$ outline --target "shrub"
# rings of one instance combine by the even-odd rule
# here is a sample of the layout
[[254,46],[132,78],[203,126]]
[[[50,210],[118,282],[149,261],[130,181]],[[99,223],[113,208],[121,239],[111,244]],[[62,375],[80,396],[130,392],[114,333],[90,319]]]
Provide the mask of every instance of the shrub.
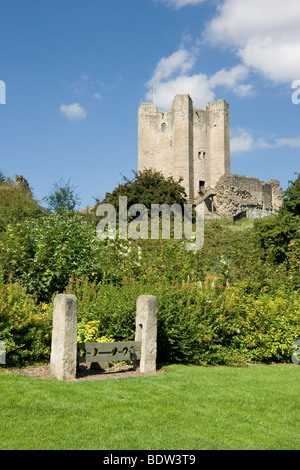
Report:
[[73,212],[62,212],[50,214],[37,220],[27,219],[24,223],[8,226],[5,232],[0,235],[0,266],[7,280],[10,275],[16,280],[24,285],[30,293],[36,293],[40,300],[49,301],[54,293],[62,292],[72,275],[79,277],[86,273],[92,279],[101,279],[101,267],[98,262],[100,258],[98,251],[101,247],[101,242],[96,236],[91,226],[82,220],[80,216]]
[[113,342],[114,340],[113,338],[104,336],[99,336],[98,332],[100,324],[101,323],[97,320],[91,320],[91,321],[84,323],[86,322],[79,322],[78,325],[77,341],[80,342]]
[[163,282],[159,284],[133,283],[122,286],[89,284],[87,280],[75,281],[68,286],[67,292],[76,294],[78,301],[78,315],[81,322],[96,321],[98,326],[97,335],[113,337],[118,341],[134,339],[136,302],[138,296],[144,294],[156,295],[158,302],[158,361],[163,362],[179,362],[197,364],[225,364],[254,362],[289,361],[292,353],[291,344],[300,337],[300,324],[299,320],[300,302],[299,293],[283,289],[275,291],[262,290],[246,283],[235,285],[224,285],[223,279],[210,275],[202,282],[187,282],[174,284]]
[[38,304],[35,297],[27,293],[25,289],[19,285],[14,283],[4,284],[0,281],[0,340],[4,341],[6,349],[6,361],[8,365],[17,365],[21,366],[37,362],[48,360],[50,352],[51,324],[50,315],[51,311],[48,305],[44,303]]
[[[205,241],[203,249],[196,252],[185,250],[185,241],[171,240],[99,240],[95,234],[95,228],[71,211],[50,214],[37,220],[27,219],[22,223],[8,226],[0,236],[0,272],[3,276],[0,286],[4,293],[0,302],[2,307],[0,333],[9,343],[10,357],[14,362],[33,361],[48,355],[51,319],[45,313],[52,312],[50,303],[57,292],[75,293],[78,300],[79,339],[83,341],[92,341],[103,337],[119,341],[134,339],[136,302],[140,294],[152,294],[158,298],[158,360],[162,362],[181,362],[197,364],[225,364],[264,361],[290,361],[292,341],[300,338],[299,323],[299,272],[298,239],[295,235],[298,218],[293,218],[294,236],[286,238],[287,244],[276,253],[285,253],[286,261],[278,263],[272,255],[281,228],[285,234],[285,218],[281,219],[284,227],[278,227],[275,217],[259,223],[256,228],[236,231],[228,222],[208,221],[205,228]],[[263,243],[256,244],[260,233],[262,241],[271,236],[267,255]],[[27,291],[23,290],[16,282],[26,286]]]
[[133,339],[135,331],[135,315],[136,301],[139,294],[144,292],[143,286],[136,283],[130,283],[123,286],[119,286],[112,284],[102,284],[90,283],[85,277],[81,280],[71,280],[65,291],[66,293],[76,295],[78,306],[78,323],[84,325],[90,324],[97,328],[94,329],[93,336],[113,338],[117,341],[124,341]]
[[18,223],[30,217],[32,218],[39,217],[45,211],[32,196],[30,189],[19,185],[19,186],[14,185],[12,181],[8,178],[6,178],[0,171],[0,231],[4,231],[9,224]]
[[[293,342],[300,338],[300,324],[299,320],[300,302],[299,292],[283,288],[275,290],[263,289],[256,285],[245,282],[231,285],[216,275],[207,275],[204,281],[168,283],[164,280],[160,283],[131,282],[123,285],[105,284],[98,284],[85,278],[70,281],[65,292],[75,294],[78,302],[78,341],[120,341],[133,340],[135,335],[136,302],[139,295],[156,295],[158,302],[158,362],[177,362],[203,365],[290,361]],[[18,284],[1,282],[0,291],[0,340],[6,341],[9,364],[22,364],[49,359],[53,303],[39,303]]]

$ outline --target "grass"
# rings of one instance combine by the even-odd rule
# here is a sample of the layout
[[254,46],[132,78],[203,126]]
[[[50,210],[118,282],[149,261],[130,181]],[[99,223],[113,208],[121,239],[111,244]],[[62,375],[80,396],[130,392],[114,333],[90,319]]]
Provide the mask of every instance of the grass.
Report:
[[225,219],[216,219],[216,221],[213,219],[209,219],[205,220],[205,224],[207,225],[216,223],[216,222],[222,226],[227,228],[233,231],[234,232],[242,232],[248,229],[250,229],[254,227],[254,219],[243,218],[235,222],[231,221],[233,220]]
[[12,374],[4,369],[0,371],[0,392],[1,396],[0,419],[0,450],[59,449],[140,450],[232,450],[270,450],[281,449],[290,450],[299,448],[299,422],[300,414],[299,403],[300,367],[292,364],[268,366],[222,367],[203,367],[174,365],[165,367],[163,374],[99,381],[61,382]]

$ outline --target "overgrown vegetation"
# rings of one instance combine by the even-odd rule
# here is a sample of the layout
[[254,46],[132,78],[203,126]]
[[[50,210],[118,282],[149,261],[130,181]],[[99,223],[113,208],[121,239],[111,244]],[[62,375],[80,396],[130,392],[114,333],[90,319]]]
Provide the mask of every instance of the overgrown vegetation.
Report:
[[[6,205],[6,218],[11,206],[12,214],[10,223],[5,219],[0,237],[0,340],[7,342],[7,363],[16,365],[48,360],[51,335],[52,304],[55,294],[64,292],[77,294],[81,337],[97,338],[103,336],[117,340],[134,339],[136,298],[141,294],[157,295],[158,302],[158,360],[162,362],[179,362],[197,364],[225,364],[253,362],[290,361],[292,342],[300,338],[300,261],[300,217],[299,213],[300,181],[299,175],[285,193],[283,205],[278,214],[250,223],[245,219],[234,224],[229,221],[205,221],[205,241],[202,251],[187,251],[183,240],[146,240],[98,239],[95,230],[96,216],[87,217],[70,209],[67,199],[58,210],[32,212],[18,221],[13,217],[15,204]],[[105,202],[111,202],[120,195],[128,195],[128,203],[176,203],[181,192],[180,185],[173,181],[163,182],[161,175],[147,172],[125,182],[126,192],[122,194],[121,187],[106,197]],[[147,192],[145,188],[153,188],[153,181],[159,182],[159,192]],[[0,192],[7,183],[6,177],[0,179]],[[72,189],[68,195],[75,197]],[[174,191],[170,191],[169,182]]]
[[65,183],[63,179],[59,182],[54,182],[53,187],[48,196],[46,196],[42,199],[47,203],[49,211],[55,212],[68,211],[73,211],[76,207],[80,200],[79,195],[75,191],[76,187],[70,184],[70,180]]
[[119,204],[119,196],[127,196],[127,207],[137,203],[144,204],[149,210],[152,203],[161,204],[170,204],[177,203],[182,206],[186,201],[186,194],[184,188],[180,184],[182,180],[175,181],[173,177],[165,178],[161,173],[151,169],[146,169],[141,172],[133,172],[134,178],[130,179],[124,176],[123,177],[124,183],[119,185],[112,193],[107,193],[103,201],[101,202],[113,204],[117,209]]
[[14,224],[23,222],[24,220],[37,217],[45,212],[44,210],[33,197],[30,189],[19,186],[15,186],[10,178],[6,177],[0,170],[0,232],[6,229],[9,224]]

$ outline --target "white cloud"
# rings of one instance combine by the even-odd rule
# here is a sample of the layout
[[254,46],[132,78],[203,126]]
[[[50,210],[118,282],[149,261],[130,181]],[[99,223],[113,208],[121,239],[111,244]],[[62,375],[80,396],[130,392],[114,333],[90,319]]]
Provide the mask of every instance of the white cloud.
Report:
[[61,104],[60,109],[61,114],[71,120],[81,120],[86,118],[86,111],[79,103],[76,103],[68,105]]
[[226,86],[230,88],[234,87],[238,81],[245,80],[243,79],[247,78],[249,72],[247,67],[243,65],[238,65],[228,70],[222,69],[213,75],[210,79],[210,83],[212,87],[221,86]]
[[168,78],[175,73],[178,72],[182,75],[192,68],[196,61],[196,57],[194,53],[190,52],[187,49],[181,48],[175,52],[167,57],[163,57],[158,63],[151,79],[148,83],[148,86],[151,86],[162,81],[163,80]]
[[175,9],[179,9],[185,6],[190,5],[195,5],[201,3],[206,0],[153,0],[156,1],[160,1],[164,3],[168,6],[174,7]]
[[237,85],[234,91],[236,95],[243,98],[243,97],[247,97],[251,96],[255,94],[255,92],[252,85],[250,84],[241,84]]
[[282,138],[276,139],[275,147],[279,147],[286,146],[293,148],[300,148],[300,136],[293,138]]
[[[166,109],[170,107],[175,95],[178,94],[189,94],[192,98],[195,106],[201,108],[205,107],[207,101],[211,101],[215,99],[215,96],[209,85],[209,81],[206,75],[202,74],[196,74],[191,76],[183,75],[174,78],[164,82],[163,81],[158,83],[155,88],[155,105],[162,109]],[[153,92],[151,88],[146,95],[146,100],[153,101]]]
[[247,78],[249,71],[245,65],[239,65],[229,69],[222,69],[210,77],[203,73],[188,74],[195,65],[197,60],[199,49],[191,47],[189,51],[186,47],[182,47],[167,57],[163,57],[158,63],[152,77],[146,85],[148,89],[146,99],[153,102],[155,92],[155,105],[163,109],[170,107],[173,99],[176,94],[189,94],[193,100],[195,106],[201,108],[205,107],[207,101],[211,101],[215,99],[215,88],[220,87],[224,87],[232,91],[239,96],[244,97],[253,93],[252,86],[241,82]]
[[238,65],[229,69],[222,69],[214,74],[209,80],[210,88],[222,87],[226,88],[230,90],[238,96],[243,97],[251,96],[254,92],[251,84],[245,84],[239,83],[247,78],[249,74],[249,69],[244,65]]
[[101,100],[102,98],[100,94],[101,93],[94,93],[93,92],[92,97],[96,99]]
[[295,78],[300,76],[300,63],[299,59],[300,55],[300,43],[293,44],[285,42],[275,41],[269,39],[264,41],[249,42],[245,48],[240,51],[240,56],[245,63],[261,72],[269,79],[275,82],[285,82],[290,83]]
[[[206,101],[214,99],[216,87],[222,87],[231,91],[241,98],[253,95],[255,91],[247,79],[251,72],[258,71],[266,78],[274,82],[290,83],[300,77],[300,4],[298,0],[224,0],[218,5],[216,15],[208,25],[202,37],[208,45],[219,46],[235,53],[240,64],[229,69],[220,70],[210,77],[202,73],[190,73],[196,64],[199,53],[199,48],[189,48],[185,45],[167,57],[163,57],[158,63],[152,77],[147,84],[148,91],[146,98],[152,101],[154,85],[156,89],[156,106],[166,108],[170,106],[175,93],[189,93],[197,107],[203,107]],[[177,9],[186,5],[200,3],[200,0],[153,0],[163,2]]]
[[290,82],[300,76],[300,9],[299,0],[226,0],[218,7],[218,15],[209,23],[204,35],[211,44],[233,49],[246,66],[255,69],[274,82]]
[[231,138],[230,147],[231,153],[238,153],[253,150],[255,145],[254,144],[254,140],[252,137],[246,130],[242,129],[235,130],[237,131],[231,133]]
[[253,137],[248,131],[244,129],[239,128],[235,129],[231,132],[231,153],[239,153],[256,150],[257,149],[272,149],[284,147],[296,148],[300,148],[300,136],[289,138],[275,138],[272,140],[268,140],[264,138],[260,138],[256,140]]

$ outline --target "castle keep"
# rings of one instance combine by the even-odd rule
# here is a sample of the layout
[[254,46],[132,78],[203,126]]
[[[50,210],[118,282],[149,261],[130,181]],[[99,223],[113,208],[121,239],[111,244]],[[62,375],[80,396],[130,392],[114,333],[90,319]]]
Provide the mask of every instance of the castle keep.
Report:
[[161,113],[152,103],[144,103],[140,106],[138,116],[138,171],[151,168],[161,172],[166,177],[172,176],[176,180],[181,179],[187,195],[188,201],[196,204],[205,201],[206,215],[218,215],[228,217],[246,216],[251,217],[260,217],[276,211],[281,203],[281,189],[278,181],[272,180],[268,183],[252,178],[239,175],[231,175],[230,168],[230,132],[229,105],[224,99],[207,103],[205,110],[195,108],[189,95],[176,95],[174,99],[170,110]]

